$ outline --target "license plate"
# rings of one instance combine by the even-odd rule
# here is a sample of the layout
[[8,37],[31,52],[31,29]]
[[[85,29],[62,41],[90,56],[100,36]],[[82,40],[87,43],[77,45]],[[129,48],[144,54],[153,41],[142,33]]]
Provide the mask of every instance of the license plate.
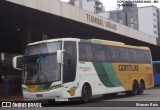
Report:
[[55,101],[68,101],[68,99],[60,98],[56,98]]

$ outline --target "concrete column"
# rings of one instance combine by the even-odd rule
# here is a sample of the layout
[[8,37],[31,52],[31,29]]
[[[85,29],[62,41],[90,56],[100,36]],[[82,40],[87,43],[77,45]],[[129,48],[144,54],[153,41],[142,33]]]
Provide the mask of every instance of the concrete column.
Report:
[[25,48],[27,44],[32,42],[32,33],[31,28],[26,28],[22,30],[21,33],[21,52],[24,53],[25,49]]

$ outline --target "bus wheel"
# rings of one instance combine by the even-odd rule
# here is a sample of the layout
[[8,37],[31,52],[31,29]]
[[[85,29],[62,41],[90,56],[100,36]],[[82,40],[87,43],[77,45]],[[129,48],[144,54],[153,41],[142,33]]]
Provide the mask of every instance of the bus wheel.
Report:
[[82,92],[81,101],[83,102],[87,102],[91,100],[92,93],[91,88],[88,84],[84,84],[83,89],[82,87]]
[[132,86],[132,90],[130,91],[126,91],[126,95],[129,96],[134,96],[138,94],[138,89],[139,89],[137,81],[134,81]]
[[144,91],[145,85],[144,87],[144,82],[142,81],[140,81],[138,93],[138,95],[142,95]]
[[135,80],[133,83],[132,90],[132,95],[134,96],[138,94],[138,88],[139,90],[138,84]]

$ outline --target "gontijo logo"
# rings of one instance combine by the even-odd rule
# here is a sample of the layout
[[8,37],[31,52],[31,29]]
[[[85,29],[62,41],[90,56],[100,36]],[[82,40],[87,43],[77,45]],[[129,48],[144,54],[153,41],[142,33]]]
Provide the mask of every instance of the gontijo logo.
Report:
[[138,65],[119,65],[119,71],[138,71],[139,69]]

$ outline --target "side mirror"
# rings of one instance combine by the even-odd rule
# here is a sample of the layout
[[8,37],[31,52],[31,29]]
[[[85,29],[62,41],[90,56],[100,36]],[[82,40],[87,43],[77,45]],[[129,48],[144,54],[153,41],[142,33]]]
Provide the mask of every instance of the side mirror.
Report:
[[57,53],[57,63],[63,64],[63,57],[62,59],[63,53],[65,50],[58,50]]
[[23,55],[21,55],[13,57],[13,68],[18,70],[22,70],[22,61]]

